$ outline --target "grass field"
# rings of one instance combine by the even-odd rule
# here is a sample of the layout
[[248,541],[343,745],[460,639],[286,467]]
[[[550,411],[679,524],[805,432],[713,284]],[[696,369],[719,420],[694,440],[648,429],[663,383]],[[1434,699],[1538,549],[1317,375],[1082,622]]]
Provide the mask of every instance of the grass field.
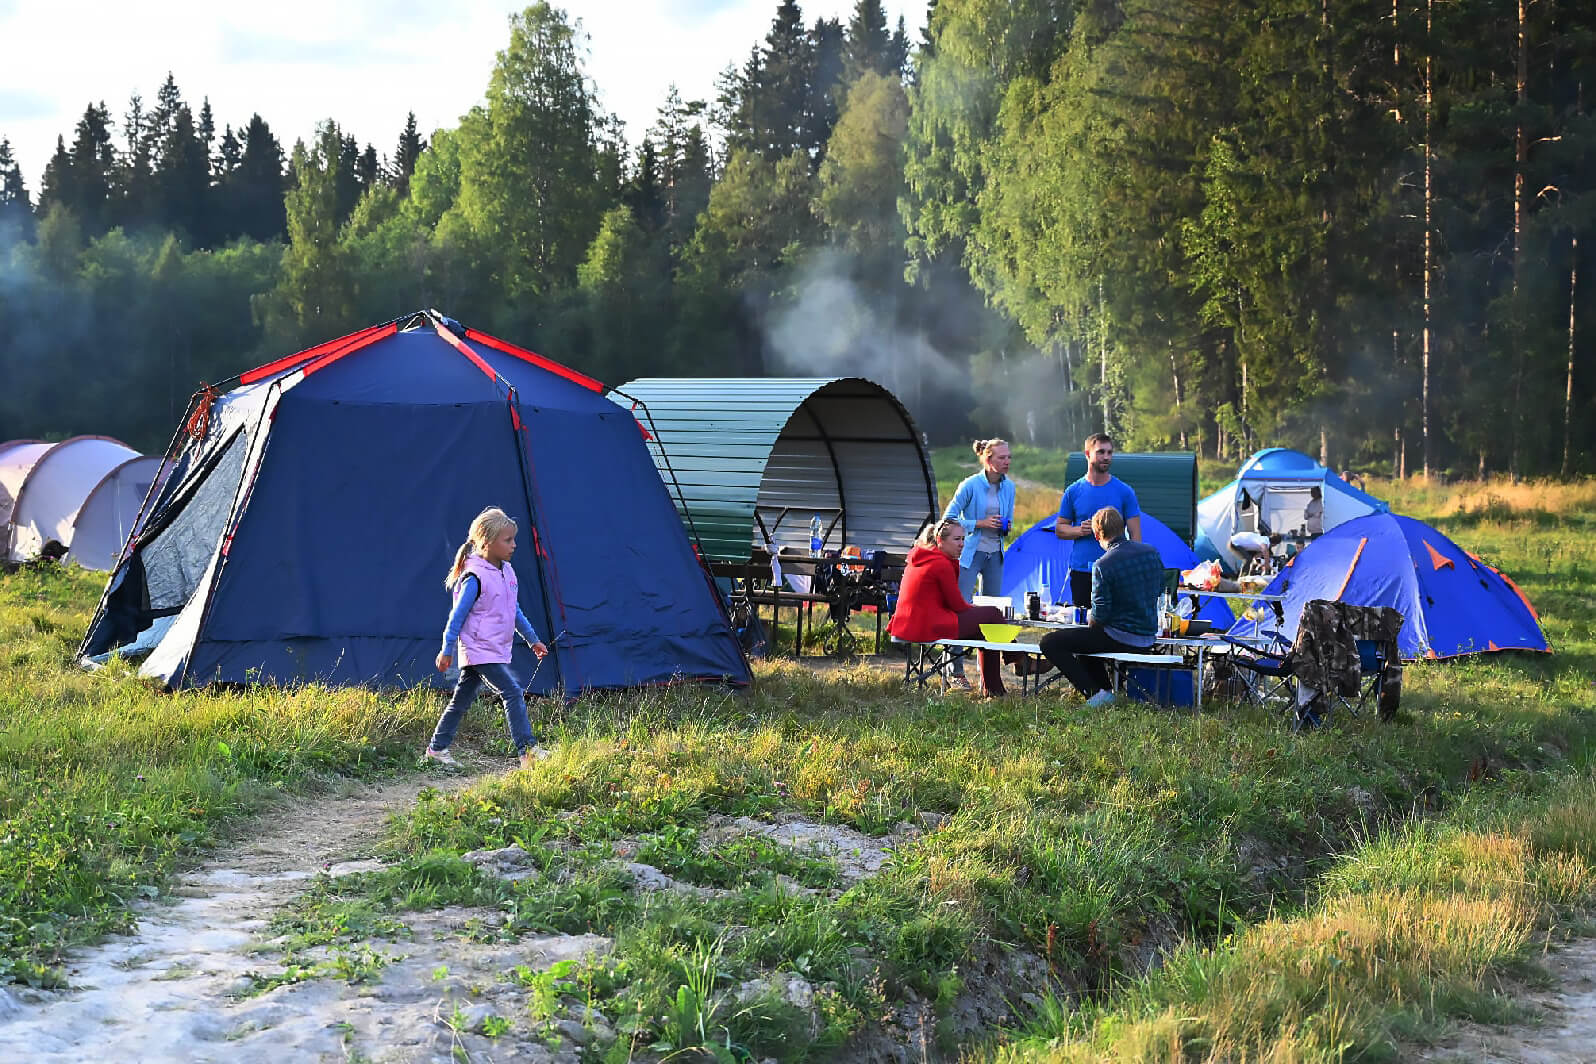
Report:
[[[758,665],[756,690],[739,696],[693,688],[585,697],[569,707],[540,707],[553,759],[453,791],[444,776],[397,824],[385,846],[390,869],[315,887],[290,916],[307,942],[374,933],[412,909],[465,903],[498,907],[504,935],[590,929],[615,938],[612,958],[527,988],[533,1014],[552,990],[573,993],[630,1022],[614,1059],[650,1059],[698,1045],[724,1059],[833,1059],[909,1001],[943,1018],[933,1051],[1000,1060],[1393,1060],[1451,1016],[1497,1021],[1517,1015],[1511,991],[1548,941],[1589,930],[1596,897],[1596,572],[1596,492],[1591,485],[1368,485],[1434,524],[1512,575],[1536,604],[1557,653],[1411,666],[1397,722],[1343,719],[1324,732],[1295,735],[1261,712],[1219,703],[1198,716],[1132,706],[1095,714],[1071,697],[982,701],[907,691],[869,665],[818,672],[789,661]],[[0,975],[50,985],[67,948],[128,926],[128,903],[161,890],[173,872],[281,792],[314,793],[337,778],[411,774],[442,696],[299,689],[161,694],[123,668],[83,674],[70,663],[102,578],[43,570],[0,577]],[[700,846],[709,817],[785,814],[881,835],[913,824],[919,831],[877,875],[847,886],[834,864],[756,845]],[[679,880],[726,890],[712,901],[629,891],[607,861],[619,843]],[[519,885],[487,880],[458,855],[518,840],[551,874]],[[740,1003],[730,989],[776,970],[798,974],[818,990],[810,1014],[772,998]],[[495,715],[478,707],[459,739],[462,748],[507,754]],[[960,1029],[1008,999],[1023,1017],[1006,1028]]]

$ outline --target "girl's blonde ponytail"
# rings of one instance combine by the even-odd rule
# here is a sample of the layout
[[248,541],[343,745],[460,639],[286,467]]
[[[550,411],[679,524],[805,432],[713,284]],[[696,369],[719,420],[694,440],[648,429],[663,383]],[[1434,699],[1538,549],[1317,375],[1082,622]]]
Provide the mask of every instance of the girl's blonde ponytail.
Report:
[[446,577],[444,584],[446,589],[452,590],[464,574],[466,559],[471,554],[472,543],[468,540],[459,547],[452,565]]

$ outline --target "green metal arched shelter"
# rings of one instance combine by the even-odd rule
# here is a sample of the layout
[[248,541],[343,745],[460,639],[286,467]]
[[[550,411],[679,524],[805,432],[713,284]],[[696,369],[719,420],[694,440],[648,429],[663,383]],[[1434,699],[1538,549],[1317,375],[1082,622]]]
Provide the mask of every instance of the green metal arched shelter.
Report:
[[862,377],[832,378],[640,378],[615,389],[609,398],[633,412],[650,437],[649,450],[689,529],[710,561],[746,562],[757,543],[808,550],[811,518],[821,516],[827,549],[906,550],[937,508],[935,480],[923,439],[907,410],[887,389]]

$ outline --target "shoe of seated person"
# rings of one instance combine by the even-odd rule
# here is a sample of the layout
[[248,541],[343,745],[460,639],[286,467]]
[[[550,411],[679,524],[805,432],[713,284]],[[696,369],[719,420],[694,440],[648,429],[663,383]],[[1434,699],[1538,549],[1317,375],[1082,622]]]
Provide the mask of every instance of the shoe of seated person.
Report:
[[1116,696],[1112,690],[1101,690],[1086,699],[1085,704],[1091,707],[1096,708],[1108,705],[1112,703],[1116,700]]
[[947,687],[952,690],[969,691],[973,689],[971,683],[965,676],[956,674],[947,679]]

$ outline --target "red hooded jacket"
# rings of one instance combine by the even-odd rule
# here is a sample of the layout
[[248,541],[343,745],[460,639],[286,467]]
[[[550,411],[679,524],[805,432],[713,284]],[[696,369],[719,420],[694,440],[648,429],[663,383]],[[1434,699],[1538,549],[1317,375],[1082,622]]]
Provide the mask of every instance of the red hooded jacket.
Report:
[[890,633],[901,640],[912,642],[925,642],[958,638],[958,615],[974,607],[962,597],[958,587],[958,563],[938,549],[917,545],[909,553],[899,592],[897,607],[889,627]]

